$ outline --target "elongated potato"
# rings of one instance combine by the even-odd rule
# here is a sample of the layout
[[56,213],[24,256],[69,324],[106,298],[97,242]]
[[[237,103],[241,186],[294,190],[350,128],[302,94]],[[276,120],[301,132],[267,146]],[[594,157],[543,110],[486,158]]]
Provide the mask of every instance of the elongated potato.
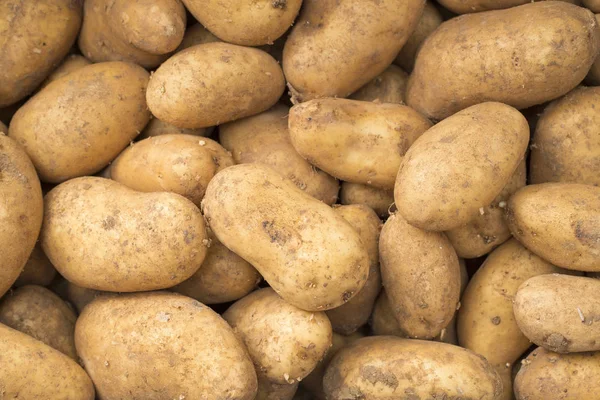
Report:
[[171,134],[182,134],[205,137],[211,135],[213,127],[206,128],[188,129],[184,128],[180,128],[162,121],[157,118],[152,118],[138,138],[143,139],[156,136]]
[[[581,82],[588,72],[600,49],[600,30],[593,14],[588,10],[563,2],[552,1],[527,4],[509,9],[463,16],[446,21],[430,36],[420,49],[407,89],[407,104],[433,120],[440,120],[470,106],[487,101],[496,101],[522,109],[554,99],[567,93]],[[507,40],[497,40],[501,36]],[[482,57],[482,53],[492,57]],[[531,54],[533,48],[538,50]]]
[[393,194],[393,190],[378,189],[371,186],[348,182],[344,182],[341,184],[340,195],[340,202],[345,205],[356,204],[363,204],[368,206],[374,210],[381,218],[388,218],[390,207],[394,201]]
[[308,194],[328,204],[336,203],[339,186],[337,180],[326,173],[317,169],[301,157],[292,145],[288,128],[288,120],[289,108],[282,105],[278,105],[260,114],[219,126],[219,138],[222,145],[231,152],[236,163],[261,163],[271,167]]
[[423,229],[437,231],[446,231],[469,223],[480,213],[482,209],[490,204],[508,182],[524,157],[529,138],[529,130],[527,122],[521,113],[509,106],[498,103],[483,103],[466,109],[439,123],[422,135],[407,151],[397,176],[394,194],[396,206],[399,212],[410,224]]
[[82,56],[73,54],[64,59],[62,63],[48,76],[40,86],[40,90],[42,89],[52,82],[84,67],[91,64],[89,60]]
[[178,48],[177,52],[188,48],[197,45],[207,43],[217,42],[221,42],[222,40],[215,36],[203,26],[199,23],[187,27],[183,39]]
[[197,271],[205,257],[207,240],[203,217],[199,210],[193,203],[181,196],[171,193],[143,193],[134,191],[114,181],[95,177],[83,177],[68,181],[56,187],[46,196],[44,223],[40,237],[43,250],[61,275],[77,285],[93,289],[118,292],[145,291],[171,287],[185,280]]
[[35,285],[46,286],[50,285],[56,275],[56,270],[46,256],[38,243],[37,242],[20,274],[14,284],[15,287],[19,287],[27,285]]
[[220,242],[252,264],[278,294],[291,304],[308,311],[322,311],[337,307],[349,301],[365,285],[368,275],[369,262],[368,255],[358,234],[344,219],[328,206],[308,195],[270,168],[259,164],[241,164],[223,170],[210,182],[202,204],[205,215],[213,232]]
[[321,97],[346,97],[382,73],[392,62],[416,26],[424,6],[425,0],[384,0],[376,2],[341,2],[337,0],[304,0],[302,10],[285,44],[282,64],[292,96],[292,103],[301,102]]
[[403,104],[405,100],[405,93],[408,80],[408,74],[398,67],[394,65],[390,65],[384,71],[351,95],[348,97],[351,99],[365,101],[378,101],[382,103],[390,103]]

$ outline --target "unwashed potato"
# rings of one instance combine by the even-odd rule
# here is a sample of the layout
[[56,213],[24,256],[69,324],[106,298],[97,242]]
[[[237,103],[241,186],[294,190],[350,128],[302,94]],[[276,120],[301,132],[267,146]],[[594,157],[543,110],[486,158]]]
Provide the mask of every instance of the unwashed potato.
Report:
[[296,393],[299,385],[298,381],[297,383],[291,384],[280,384],[271,382],[264,378],[258,377],[258,389],[257,394],[254,400],[293,400]]
[[563,183],[547,183],[526,186],[515,193],[507,203],[506,216],[507,223],[513,235],[532,252],[556,265],[564,268],[582,271],[600,271],[600,187],[588,185]]
[[346,97],[357,90],[383,72],[392,62],[416,26],[424,6],[424,0],[390,0],[354,2],[341,2],[337,0],[304,0],[302,10],[285,44],[282,63],[292,97],[292,102],[297,103],[321,97]]
[[42,181],[53,183],[58,183],[74,177],[93,174],[99,171],[111,161],[139,134],[150,118],[150,114],[146,108],[144,93],[150,75],[142,68],[132,64],[120,62],[108,62],[86,66],[55,81],[39,92],[17,111],[10,124],[9,135],[23,145],[34,164]]
[[183,39],[178,48],[177,52],[199,44],[209,43],[214,42],[221,42],[221,40],[215,36],[203,26],[198,23],[187,28],[184,35]]
[[94,385],[86,373],[74,360],[36,339],[0,323],[0,353],[3,361],[0,370],[1,393],[4,398],[11,399],[19,399],[93,400],[95,396]]
[[295,106],[290,109],[289,126],[291,141],[294,147],[307,161],[332,175],[345,181],[365,184],[384,189],[392,189],[405,153],[419,136],[433,125],[428,120],[409,107],[398,104],[382,104],[345,99],[326,98],[312,100]]
[[443,343],[404,339],[390,336],[378,336],[360,339],[339,351],[328,366],[324,381],[325,392],[329,400],[345,400],[359,395],[366,400],[417,399],[441,399],[446,398],[491,400],[501,398],[503,390],[501,380],[485,359],[463,348]]
[[225,43],[207,43],[191,47],[174,55],[157,69],[148,85],[147,96],[148,105],[153,115],[166,122],[182,128],[201,128],[216,125],[256,114],[266,110],[276,103],[284,90],[285,84],[283,73],[276,61],[264,51]]
[[48,286],[52,282],[56,275],[56,270],[43,251],[38,243],[36,243],[20,275],[14,283],[15,288],[27,285],[33,285]]
[[220,242],[253,265],[277,293],[290,303],[302,309],[313,311],[322,311],[337,307],[347,302],[360,291],[367,281],[369,265],[368,254],[357,232],[338,214],[330,207],[302,191],[271,168],[258,164],[240,164],[221,171],[210,182],[202,204],[204,212],[211,229]]
[[0,257],[1,262],[0,275],[0,297],[2,297],[10,287],[16,281],[34,248],[41,227],[43,215],[43,203],[41,187],[33,165],[24,150],[12,139],[0,132],[0,200]]
[[344,182],[341,184],[340,197],[340,202],[345,205],[356,204],[363,204],[368,206],[374,210],[381,218],[387,218],[389,214],[390,208],[394,201],[393,194],[393,190],[378,189],[371,186],[348,182]]
[[164,292],[149,293],[127,294],[116,297],[99,297],[85,308],[77,321],[75,333],[76,348],[86,370],[94,382],[99,397],[103,399],[145,399],[152,400],[175,399],[195,399],[218,400],[222,399],[253,400],[257,390],[256,373],[244,346],[224,320],[208,307],[188,297]]
[[40,90],[44,88],[52,82],[57,80],[70,73],[78,70],[92,63],[89,60],[82,56],[73,54],[64,59],[62,63],[50,74],[40,86],[39,89]]
[[0,2],[0,72],[0,107],[4,107],[17,102],[33,92],[66,55],[75,41],[81,24],[82,14],[82,1],[64,0],[29,0],[15,1],[8,0]]
[[[419,52],[407,89],[407,103],[427,117],[440,120],[470,106],[487,101],[496,101],[522,109],[554,99],[567,93],[581,82],[588,72],[600,49],[600,30],[593,14],[588,10],[563,2],[552,1],[527,4],[509,9],[462,16],[444,22],[425,42]],[[491,56],[482,57],[483,53]]]
[[470,107],[439,123],[422,135],[407,151],[397,175],[394,196],[398,212],[411,224],[422,229],[437,231],[445,231],[465,225],[471,221],[500,194],[523,159],[526,151],[529,139],[529,129],[526,119],[517,110],[504,104],[489,102]]
[[308,194],[328,204],[336,203],[339,185],[336,179],[324,172],[319,170],[302,158],[292,145],[288,128],[288,120],[289,108],[283,105],[277,105],[270,109],[260,114],[225,124],[219,126],[219,136],[221,144],[230,151],[236,163],[261,163],[271,167]]
[[380,74],[368,83],[348,97],[351,99],[366,101],[377,101],[383,103],[390,103],[403,104],[405,99],[405,93],[408,80],[408,74],[398,67],[394,65],[390,65]]
[[51,291],[41,286],[28,285],[17,289],[4,298],[0,306],[0,322],[12,328],[27,334],[74,359],[77,358],[74,340],[75,321],[77,317],[74,311],[59,297]]
[[192,129],[180,128],[162,121],[157,118],[152,118],[145,128],[139,136],[138,139],[144,139],[150,137],[172,134],[182,134],[205,137],[211,135],[213,127]]
[[98,290],[118,292],[144,291],[171,287],[185,280],[197,271],[205,257],[207,240],[204,221],[199,209],[190,201],[179,195],[165,192],[151,193],[136,192],[119,183],[107,179],[94,177],[83,177],[70,180],[56,187],[45,197],[44,224],[40,237],[43,250],[59,272],[70,281],[80,286]]
[[530,171],[531,183],[562,182],[578,183],[600,186],[600,136],[595,129],[600,123],[600,87],[578,87],[562,98],[550,103],[538,121],[531,148],[531,156]]
[[69,302],[74,305],[79,314],[81,313],[85,307],[99,296],[113,296],[118,295],[111,292],[107,292],[90,289],[78,286],[71,282],[65,281],[67,282],[66,289],[66,296]]
[[[532,2],[537,0],[438,0],[439,3],[449,10],[453,11],[454,13],[461,14],[510,8]],[[579,5],[580,5],[581,0],[557,0]]]

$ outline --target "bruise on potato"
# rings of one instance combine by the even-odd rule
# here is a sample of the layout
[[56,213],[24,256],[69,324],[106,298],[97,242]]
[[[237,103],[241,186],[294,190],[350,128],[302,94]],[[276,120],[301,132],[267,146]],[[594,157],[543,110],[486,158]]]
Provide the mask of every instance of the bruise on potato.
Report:
[[38,241],[33,249],[18,278],[14,283],[15,288],[27,285],[35,285],[46,286],[50,285],[56,275],[56,270],[43,251]]
[[363,204],[369,207],[375,211],[379,217],[384,219],[389,216],[389,211],[394,201],[393,194],[393,190],[380,189],[365,185],[349,182],[344,182],[341,184],[340,195],[340,201],[342,205]]
[[394,65],[390,65],[380,74],[349,96],[350,99],[365,101],[377,101],[383,103],[389,103],[404,104],[406,87],[408,80],[408,74],[398,67]]

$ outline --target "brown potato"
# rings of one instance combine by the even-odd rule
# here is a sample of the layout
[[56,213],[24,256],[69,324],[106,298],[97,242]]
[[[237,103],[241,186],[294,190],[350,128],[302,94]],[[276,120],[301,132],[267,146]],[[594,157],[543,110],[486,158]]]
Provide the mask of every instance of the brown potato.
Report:
[[172,134],[182,134],[205,137],[211,135],[213,127],[192,129],[180,128],[162,121],[157,118],[152,118],[145,128],[139,136],[138,139],[145,139],[151,137]]
[[593,12],[596,13],[600,13],[600,1],[598,0],[582,0],[583,4],[583,6],[589,9]]
[[27,285],[33,285],[48,286],[52,282],[56,275],[56,270],[52,264],[46,256],[38,243],[36,243],[20,275],[14,283],[15,288]]
[[[438,0],[444,7],[453,12],[459,14],[471,13],[492,10],[505,9],[529,3],[535,1],[541,1],[539,0]],[[557,0],[579,5],[580,5],[581,0]]]
[[39,89],[40,90],[44,88],[52,82],[84,67],[91,64],[89,60],[82,56],[74,54],[69,55],[71,56],[66,57],[63,61],[45,80],[40,86]]
[[348,97],[351,99],[365,101],[378,101],[382,103],[389,103],[404,104],[405,98],[406,87],[408,80],[408,74],[398,67],[394,65],[390,65],[383,72]]
[[183,39],[178,48],[177,51],[178,52],[193,46],[206,43],[219,42],[223,41],[215,36],[203,26],[199,22],[186,29]]
[[66,292],[66,296],[69,302],[73,304],[76,309],[78,313],[81,313],[85,307],[99,296],[114,295],[118,295],[110,292],[99,291],[78,286],[71,282],[67,281]]
[[363,204],[368,206],[374,210],[381,218],[387,218],[389,214],[390,208],[394,201],[393,194],[393,190],[378,189],[371,186],[348,182],[344,182],[341,184],[340,197],[340,202],[345,205],[356,204]]
[[298,382],[291,384],[280,384],[271,382],[264,378],[258,377],[258,389],[257,394],[254,400],[292,400],[296,394],[299,384]]
[[[600,57],[597,57],[593,63],[586,77],[586,82],[587,82],[591,85],[596,86],[600,85]],[[598,24],[600,25],[600,14],[595,14],[595,18]]]

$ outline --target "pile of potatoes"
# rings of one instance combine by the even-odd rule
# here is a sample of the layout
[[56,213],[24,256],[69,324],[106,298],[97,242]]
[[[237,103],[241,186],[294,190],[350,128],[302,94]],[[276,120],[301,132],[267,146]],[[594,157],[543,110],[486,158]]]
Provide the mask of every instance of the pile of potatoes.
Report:
[[600,85],[600,1],[454,0],[2,0],[0,8],[0,399],[277,400],[493,400],[600,399]]

